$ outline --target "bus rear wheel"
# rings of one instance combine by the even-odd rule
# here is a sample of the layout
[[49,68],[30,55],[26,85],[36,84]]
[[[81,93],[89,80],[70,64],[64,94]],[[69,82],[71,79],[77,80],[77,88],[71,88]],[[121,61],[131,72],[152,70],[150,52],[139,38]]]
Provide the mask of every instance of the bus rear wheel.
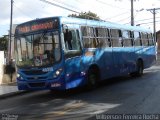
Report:
[[142,60],[138,60],[137,63],[137,71],[133,73],[131,73],[131,76],[135,77],[139,77],[143,75],[143,61]]
[[140,60],[137,65],[138,69],[137,67],[138,71],[137,69],[137,74],[138,76],[142,76],[143,74],[143,62]]

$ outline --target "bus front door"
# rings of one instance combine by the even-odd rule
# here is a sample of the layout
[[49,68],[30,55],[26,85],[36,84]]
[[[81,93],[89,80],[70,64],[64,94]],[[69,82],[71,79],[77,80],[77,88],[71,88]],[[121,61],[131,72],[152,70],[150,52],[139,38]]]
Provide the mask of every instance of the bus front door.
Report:
[[78,29],[66,29],[65,33],[64,34],[65,51],[65,62],[66,78],[66,89],[73,88],[79,86],[80,86],[81,82],[79,78],[80,78],[80,64],[82,52],[80,40],[79,31]]

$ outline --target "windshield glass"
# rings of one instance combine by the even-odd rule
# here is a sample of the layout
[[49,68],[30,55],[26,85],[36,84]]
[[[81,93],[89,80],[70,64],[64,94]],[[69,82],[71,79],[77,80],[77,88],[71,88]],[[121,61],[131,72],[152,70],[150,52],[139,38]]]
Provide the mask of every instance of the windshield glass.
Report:
[[60,60],[60,48],[58,32],[44,32],[46,33],[41,33],[32,35],[28,35],[24,36],[18,38],[16,44],[16,54],[17,52],[16,56],[17,66],[21,67],[38,66],[47,66],[51,65]]

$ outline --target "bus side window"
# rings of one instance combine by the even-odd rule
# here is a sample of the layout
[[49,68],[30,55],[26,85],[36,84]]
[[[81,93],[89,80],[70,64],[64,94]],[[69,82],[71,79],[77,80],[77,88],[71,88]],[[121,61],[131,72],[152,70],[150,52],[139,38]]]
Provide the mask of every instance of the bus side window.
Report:
[[110,30],[108,29],[106,29],[107,39],[108,37],[107,41],[108,39],[108,46],[111,47],[112,45],[111,39]]
[[85,48],[89,48],[90,46],[90,30],[88,26],[81,26],[81,30],[82,36],[83,45]]
[[79,40],[77,32],[75,30],[71,30],[72,38],[71,42],[72,50],[80,50],[80,40]]
[[94,48],[98,47],[99,43],[98,34],[98,29],[91,27],[89,27],[89,31],[90,35],[87,37],[91,38],[89,40],[89,46],[90,48]]
[[117,29],[111,29],[110,31],[112,43],[113,48],[114,47],[120,47],[121,45],[119,41],[119,30]]
[[133,45],[137,46],[141,46],[140,36],[139,32],[136,32],[135,30],[134,35],[134,42],[135,44]]
[[142,46],[142,37],[140,32],[139,31],[140,41],[140,46]]
[[81,46],[80,35],[79,30],[76,30],[77,42],[79,51],[81,48],[82,50]]
[[76,30],[77,38],[77,40],[80,40],[80,37],[79,32],[80,31]]
[[123,39],[124,45],[125,47],[132,46],[132,40],[131,31],[123,31]]
[[[81,27],[83,42],[83,44],[85,48],[94,48],[99,47],[99,42],[98,33],[98,29],[96,29],[93,27],[84,26],[83,28],[83,26]],[[87,31],[86,32],[86,33],[83,32]]]
[[72,38],[72,32],[70,30],[66,29],[64,35],[64,40],[66,49],[71,50],[72,50],[72,42],[71,44]]
[[108,34],[106,37],[107,32],[106,34],[106,28],[95,28],[96,30],[96,37],[99,42],[98,47],[102,48],[110,46],[108,45],[108,41],[105,39],[109,39],[107,38]]
[[131,41],[132,46],[134,46],[134,32],[132,31],[130,31],[130,35]]
[[144,46],[148,46],[148,42],[147,33],[145,33],[141,32],[141,38],[143,47]]
[[93,39],[95,44],[94,48],[100,47],[100,42],[99,35],[100,37],[99,31],[100,33],[99,28],[95,28],[94,35],[94,39]]
[[153,40],[152,35],[150,32],[148,35],[149,42],[149,46],[155,45],[154,44]]
[[151,45],[155,45],[154,37],[152,33],[151,34],[152,43],[154,43]]
[[124,45],[124,43],[122,42],[124,42],[122,38],[122,31],[120,30],[118,30],[119,36],[119,42],[121,47],[125,46]]
[[79,32],[77,29],[76,31],[72,29],[73,30],[70,30],[66,29],[66,32],[64,34],[65,48],[68,50],[80,50],[81,46],[80,48],[80,39]]

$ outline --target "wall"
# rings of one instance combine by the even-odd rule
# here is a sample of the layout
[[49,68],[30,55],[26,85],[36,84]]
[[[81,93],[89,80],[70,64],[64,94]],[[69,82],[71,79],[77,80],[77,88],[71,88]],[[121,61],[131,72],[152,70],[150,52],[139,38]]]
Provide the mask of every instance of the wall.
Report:
[[3,76],[4,72],[3,69],[5,60],[4,62],[4,51],[0,51],[0,84],[2,84],[3,80]]

